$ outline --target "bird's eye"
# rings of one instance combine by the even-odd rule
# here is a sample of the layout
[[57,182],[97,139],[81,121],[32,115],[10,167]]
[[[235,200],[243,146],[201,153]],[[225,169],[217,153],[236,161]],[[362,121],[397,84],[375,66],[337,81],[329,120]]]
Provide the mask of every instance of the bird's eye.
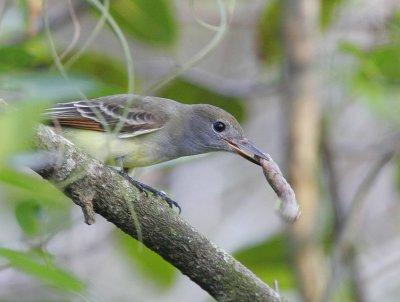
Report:
[[217,132],[221,132],[225,130],[226,126],[223,122],[219,121],[215,122],[213,125],[213,129]]

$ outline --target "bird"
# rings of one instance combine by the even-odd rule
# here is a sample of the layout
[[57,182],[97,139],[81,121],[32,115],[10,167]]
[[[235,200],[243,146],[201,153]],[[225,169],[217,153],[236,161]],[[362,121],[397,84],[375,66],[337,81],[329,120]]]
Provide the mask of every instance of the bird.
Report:
[[244,132],[240,124],[231,114],[220,108],[209,104],[184,104],[169,99],[151,96],[144,96],[129,94],[119,94],[91,99],[56,104],[43,113],[44,120],[54,127],[61,128],[64,137],[96,159],[108,165],[121,167],[121,174],[140,189],[149,191],[167,201],[170,206],[175,205],[180,210],[179,205],[165,194],[151,187],[136,181],[127,176],[133,168],[148,166],[182,157],[218,151],[223,151],[237,154],[260,166],[260,158],[267,159],[266,155],[244,136]]

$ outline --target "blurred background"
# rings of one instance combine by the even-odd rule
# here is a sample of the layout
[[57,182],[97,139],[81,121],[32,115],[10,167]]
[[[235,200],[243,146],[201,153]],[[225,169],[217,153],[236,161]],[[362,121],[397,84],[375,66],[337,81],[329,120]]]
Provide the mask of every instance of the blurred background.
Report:
[[149,168],[137,170],[135,176],[143,182],[165,191],[183,206],[182,217],[213,241],[233,255],[271,286],[276,279],[281,293],[290,301],[399,301],[400,291],[400,145],[400,4],[398,0],[215,0],[112,0],[64,1],[47,0],[0,0],[0,217],[0,301],[213,301],[207,293],[158,256],[124,235],[99,216],[93,226],[84,225],[81,211],[53,187],[25,167],[42,164],[44,159],[33,149],[34,132],[42,111],[53,103],[123,93],[162,96],[186,103],[208,103],[219,106],[232,113],[242,124],[248,137],[275,159],[293,186],[302,209],[302,217],[292,226],[285,225],[275,213],[276,197],[266,181],[260,168],[234,155],[219,153],[183,159]]

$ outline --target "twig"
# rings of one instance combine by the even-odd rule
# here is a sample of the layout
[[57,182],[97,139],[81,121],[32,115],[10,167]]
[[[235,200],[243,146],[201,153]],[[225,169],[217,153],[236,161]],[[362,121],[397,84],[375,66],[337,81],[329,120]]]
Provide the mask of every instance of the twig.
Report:
[[327,181],[327,189],[329,192],[332,201],[332,205],[334,210],[334,222],[335,238],[338,238],[339,229],[341,229],[344,220],[345,214],[345,210],[343,207],[344,202],[343,201],[339,191],[339,184],[337,172],[334,163],[336,158],[331,145],[329,136],[327,122],[326,117],[322,122],[321,145],[324,167],[326,169]]
[[74,30],[73,38],[65,50],[61,53],[60,58],[61,60],[66,57],[75,46],[77,43],[79,39],[81,31],[81,27],[76,13],[73,6],[72,0],[67,0],[67,4],[68,10],[70,15]]
[[[331,145],[331,141],[328,129],[332,120],[325,116],[322,123],[321,145],[323,158],[327,176],[327,184],[334,211],[334,224],[333,228],[335,232],[334,240],[337,240],[342,229],[345,218],[344,202],[340,192],[340,185],[335,163],[336,157],[333,149]],[[354,289],[354,297],[357,302],[366,301],[364,297],[364,285],[360,277],[360,270],[357,263],[357,255],[351,252],[351,257],[347,260],[352,285]],[[327,285],[329,288],[330,284]]]
[[354,235],[355,229],[359,223],[359,221],[361,210],[365,205],[367,195],[372,187],[372,185],[382,169],[395,155],[395,151],[391,151],[391,152],[384,154],[375,164],[371,169],[360,185],[354,197],[349,210],[347,216],[344,221],[342,229],[340,232],[337,247],[339,249],[345,249],[343,246],[352,241],[352,236]]
[[[66,10],[63,9],[49,16],[49,21],[50,27],[54,29],[62,26],[67,23],[70,19],[70,13]],[[13,36],[3,44],[7,45],[13,45],[20,44],[30,37],[25,33]],[[83,12],[88,8],[88,4],[84,1],[75,1],[73,7],[74,11],[75,11],[79,14]],[[37,28],[37,33],[44,31],[44,24],[42,21]]]
[[227,28],[227,24],[226,11],[224,3],[222,0],[215,0],[218,6],[220,17],[220,23],[216,32],[216,33],[210,42],[190,59],[180,67],[173,70],[163,77],[157,82],[153,86],[146,90],[145,95],[152,95],[162,87],[188,70],[199,62],[207,56],[220,42],[223,38]]
[[331,266],[332,272],[327,283],[329,286],[327,287],[323,296],[323,301],[330,301],[333,294],[336,288],[339,272],[340,264],[343,256],[349,255],[351,256],[353,248],[355,247],[354,238],[356,233],[356,229],[359,224],[361,210],[365,206],[366,198],[373,184],[383,167],[394,157],[396,153],[394,150],[383,155],[375,164],[361,183],[354,197],[348,214],[345,218],[342,227],[339,231],[332,256]]
[[0,2],[0,25],[1,27],[1,23],[3,19],[4,14],[6,10],[6,8],[7,0],[3,0],[5,1]]
[[106,17],[108,13],[109,15],[109,10],[110,0],[104,0],[104,12],[103,10],[101,16],[99,19],[95,27],[88,38],[86,38],[84,43],[79,49],[76,53],[74,53],[65,63],[63,67],[68,68],[77,61],[80,57],[88,48],[97,37],[103,27],[106,20]]

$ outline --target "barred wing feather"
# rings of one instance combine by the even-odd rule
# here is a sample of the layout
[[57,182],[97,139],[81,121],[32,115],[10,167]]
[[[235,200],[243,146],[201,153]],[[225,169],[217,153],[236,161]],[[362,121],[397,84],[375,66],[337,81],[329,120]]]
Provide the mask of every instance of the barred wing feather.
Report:
[[76,128],[95,131],[113,131],[119,128],[118,135],[121,138],[127,138],[155,131],[163,128],[168,119],[165,113],[156,111],[150,107],[146,101],[146,97],[134,97],[133,99],[127,95],[115,95],[117,96],[105,97],[89,101],[82,101],[58,104],[44,113],[44,117],[49,120],[54,125]]

